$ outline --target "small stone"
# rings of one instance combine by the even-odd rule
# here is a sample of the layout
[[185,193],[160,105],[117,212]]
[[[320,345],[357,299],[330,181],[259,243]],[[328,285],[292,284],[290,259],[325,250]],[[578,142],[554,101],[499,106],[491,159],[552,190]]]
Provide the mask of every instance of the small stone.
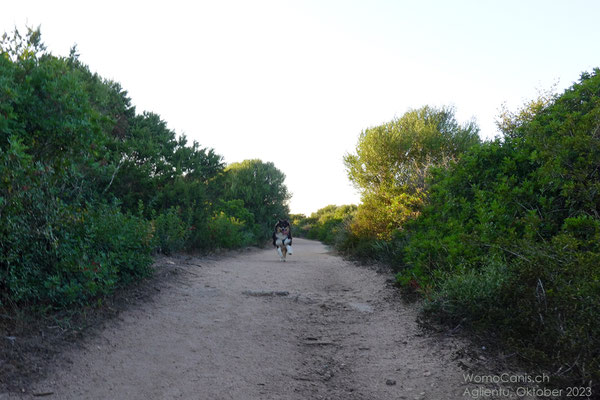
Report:
[[432,375],[433,374],[429,371],[425,371],[423,374],[423,376],[426,376],[427,377]]
[[391,379],[387,379],[386,381],[386,385],[391,386],[393,386],[397,384],[396,380]]

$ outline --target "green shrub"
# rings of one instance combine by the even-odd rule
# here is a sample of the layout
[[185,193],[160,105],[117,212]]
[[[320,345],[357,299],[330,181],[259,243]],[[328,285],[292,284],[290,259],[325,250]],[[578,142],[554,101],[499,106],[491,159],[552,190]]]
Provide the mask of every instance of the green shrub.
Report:
[[16,30],[0,37],[0,306],[51,308],[88,304],[120,287],[150,274],[151,254],[155,249],[168,254],[185,248],[207,250],[217,247],[233,248],[263,241],[277,214],[286,215],[289,196],[283,181],[286,176],[272,164],[254,160],[231,165],[225,173],[222,157],[195,142],[189,143],[184,135],[176,135],[158,115],[146,112],[137,115],[125,90],[117,83],[103,79],[80,62],[75,47],[68,57],[56,57],[46,51],[39,29],[22,34]]
[[73,303],[87,304],[97,297],[109,294],[117,288],[151,275],[152,236],[150,223],[139,217],[122,214],[115,205],[93,205],[87,209],[83,209],[74,218],[56,227],[57,241],[55,247],[56,264],[49,268],[49,273],[43,280],[43,287],[46,292],[42,300],[61,306],[67,306]]
[[162,213],[154,219],[154,231],[155,247],[157,251],[168,255],[183,249],[188,236],[189,230],[194,228],[192,226],[188,228],[186,224],[180,217],[181,211],[180,207],[171,207],[166,212]]
[[345,205],[339,206],[333,205],[329,205],[315,212],[308,218],[303,215],[298,215],[291,218],[294,226],[294,232],[300,236],[306,237],[310,239],[322,241],[324,243],[332,245],[336,243],[357,209],[356,205]]
[[[270,239],[276,221],[287,217],[289,213],[288,201],[291,197],[285,184],[285,174],[271,162],[264,162],[258,159],[253,159],[227,165],[224,175],[224,187],[223,198],[228,201],[233,200],[242,200],[241,205],[255,217],[253,223],[258,226],[252,228],[252,232],[256,235],[256,240],[261,244]],[[232,212],[231,216],[235,216],[236,212]],[[233,210],[223,210],[228,213]],[[238,218],[244,220],[241,214]]]
[[255,240],[253,233],[245,229],[245,223],[234,217],[228,215],[221,211],[213,216],[208,225],[209,237],[210,242],[213,248],[220,248],[229,249],[251,245]]
[[[118,286],[147,275],[150,271],[151,233],[149,223],[141,218],[122,214],[116,205],[92,203],[78,205],[65,203],[59,196],[59,189],[51,184],[55,177],[43,168],[26,165],[28,158],[18,150],[18,146],[14,142],[8,155],[0,152],[0,160],[12,160],[11,165],[21,158],[20,168],[12,170],[3,167],[0,171],[5,185],[1,185],[0,240],[2,244],[0,256],[0,285],[3,302],[19,306],[65,307],[74,303],[86,304],[96,297],[108,294]],[[10,175],[24,185],[18,190],[11,190],[15,182],[10,179]]]
[[479,128],[472,122],[460,125],[456,120],[454,109],[445,107],[439,108],[425,106],[415,110],[410,110],[401,117],[384,124],[367,129],[360,134],[355,153],[345,155],[344,162],[350,180],[361,192],[361,203],[356,212],[351,227],[354,234],[360,237],[389,241],[395,230],[401,230],[406,222],[417,217],[426,200],[428,187],[427,180],[435,166],[446,166],[472,146],[480,142],[478,135]]
[[302,237],[307,238],[312,226],[316,220],[303,214],[290,214],[289,218],[291,219],[289,221],[292,226],[293,232],[294,237]]
[[600,180],[600,137],[597,132],[600,121],[600,73],[596,69],[593,74],[583,74],[581,81],[552,101],[536,107],[536,113],[520,113],[524,119],[506,124],[503,138],[471,148],[456,163],[434,173],[427,203],[420,217],[405,226],[408,239],[398,277],[400,284],[414,287],[429,299],[428,310],[434,315],[453,324],[462,322],[496,334],[503,340],[519,348],[519,352],[542,367],[561,371],[563,377],[583,383],[600,380],[600,325],[598,317],[600,310]]
[[244,240],[241,242],[243,247],[249,244],[254,244],[261,247],[265,241],[263,229],[261,225],[256,223],[254,214],[244,207],[244,201],[240,199],[235,199],[233,200],[219,200],[218,204],[215,208],[217,213],[223,212],[224,214],[232,217],[243,224]]
[[451,318],[451,323],[457,323],[467,319],[470,324],[475,324],[487,326],[495,324],[507,316],[506,305],[499,301],[503,296],[508,278],[506,265],[503,260],[490,259],[481,269],[477,270],[465,268],[459,268],[453,273],[438,277],[440,283],[434,292],[430,294],[425,304],[425,310],[431,314],[435,314],[443,318]]
[[90,203],[76,202],[69,196],[70,204],[63,200],[65,190],[61,188],[69,182],[70,175],[33,162],[33,158],[26,153],[27,148],[13,136],[6,151],[0,150],[0,274],[1,302],[19,305],[67,306],[74,303],[85,304],[95,297],[109,293],[117,286],[147,275],[151,261],[151,235],[149,223],[141,218],[122,214],[116,204]]

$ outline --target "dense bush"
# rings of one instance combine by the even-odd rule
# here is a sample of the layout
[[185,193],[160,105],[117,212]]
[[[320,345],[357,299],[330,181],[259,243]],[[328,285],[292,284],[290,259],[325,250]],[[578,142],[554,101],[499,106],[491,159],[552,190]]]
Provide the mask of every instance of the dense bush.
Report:
[[521,354],[568,373],[584,382],[600,379],[600,218],[600,75],[598,69],[591,74],[583,74],[581,80],[562,95],[531,112],[518,113],[509,124],[504,124],[504,137],[472,149],[450,168],[437,170],[432,181],[428,203],[420,217],[404,227],[408,243],[404,250],[404,269],[397,275],[402,284],[411,284],[428,297],[428,312],[452,323],[462,321],[478,328],[496,332],[501,338],[521,348]]
[[243,205],[254,217],[254,222],[256,226],[253,230],[259,242],[264,242],[270,238],[274,226],[278,219],[286,218],[289,214],[288,200],[291,196],[284,183],[285,175],[271,162],[266,162],[256,159],[231,164],[225,169],[223,198],[228,201],[239,199],[243,201]]
[[448,164],[472,145],[479,143],[478,128],[474,123],[459,125],[454,116],[454,110],[449,108],[434,108],[426,106],[419,109],[409,111],[402,116],[382,125],[365,130],[360,135],[355,154],[348,154],[343,158],[349,178],[362,193],[362,201],[351,224],[351,231],[355,235],[366,240],[389,240],[395,230],[400,229],[407,221],[416,217],[419,213],[427,197],[427,180],[432,167]]
[[361,203],[334,236],[337,249],[352,257],[395,263],[402,258],[401,249],[406,238],[399,234],[408,222],[418,217],[428,197],[428,180],[434,167],[447,167],[470,147],[479,143],[478,128],[474,123],[460,124],[455,120],[453,108],[436,108],[425,106],[419,109],[409,111],[402,116],[382,125],[367,129],[361,133],[355,154],[346,154],[344,161],[350,180],[361,193]]
[[215,247],[233,248],[263,242],[267,226],[286,215],[288,195],[283,173],[272,164],[254,160],[232,165],[226,170],[221,156],[195,142],[189,143],[184,135],[177,136],[157,114],[146,112],[138,115],[120,84],[103,79],[80,62],[75,47],[68,57],[56,57],[46,51],[39,30],[29,29],[25,35],[17,31],[0,39],[0,307],[43,309],[90,303],[123,285],[149,275],[153,252],[170,253],[185,249],[209,250]]
[[329,205],[313,213],[307,218],[303,215],[294,215],[291,219],[292,225],[295,227],[294,231],[296,235],[321,241],[327,244],[333,244],[337,242],[340,234],[345,230],[348,223],[356,211],[357,206],[353,205],[343,205],[341,206]]
[[247,228],[246,223],[232,216],[227,215],[225,212],[221,211],[216,213],[211,219],[208,226],[209,232],[209,238],[212,248],[219,248],[230,249],[255,244],[256,239],[252,231]]
[[187,238],[192,227],[187,225],[182,219],[180,215],[182,210],[178,207],[172,207],[153,219],[154,225],[154,244],[157,251],[168,255],[183,249]]
[[0,286],[2,303],[55,306],[65,306],[75,303],[83,304],[99,296],[110,293],[118,286],[148,275],[151,261],[151,232],[149,223],[139,217],[122,214],[114,204],[67,203],[60,198],[60,189],[52,185],[54,177],[47,169],[32,164],[31,158],[24,153],[25,148],[16,141],[12,141],[7,152],[0,151],[1,172],[0,179],[0,216],[2,220],[0,227]]
[[306,238],[311,228],[315,221],[315,220],[311,218],[306,216],[305,214],[300,213],[298,214],[289,214],[289,221],[292,227],[292,232],[295,237],[301,237]]

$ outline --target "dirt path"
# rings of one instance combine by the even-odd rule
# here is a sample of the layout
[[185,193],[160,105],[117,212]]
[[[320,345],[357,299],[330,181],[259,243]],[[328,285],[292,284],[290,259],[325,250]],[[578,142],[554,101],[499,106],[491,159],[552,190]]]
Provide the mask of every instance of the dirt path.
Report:
[[[245,251],[236,256],[219,260],[189,258],[175,266],[183,271],[177,279],[164,286],[151,302],[132,307],[65,356],[68,361],[20,398],[28,398],[34,394],[56,399],[371,399],[461,399],[465,391],[464,372],[455,359],[458,343],[455,339],[441,340],[421,333],[415,321],[417,311],[403,303],[385,281],[391,277],[354,265],[328,253],[326,247],[317,242],[294,239],[294,255],[285,263],[280,263],[275,250]],[[166,258],[163,263],[175,263]]]

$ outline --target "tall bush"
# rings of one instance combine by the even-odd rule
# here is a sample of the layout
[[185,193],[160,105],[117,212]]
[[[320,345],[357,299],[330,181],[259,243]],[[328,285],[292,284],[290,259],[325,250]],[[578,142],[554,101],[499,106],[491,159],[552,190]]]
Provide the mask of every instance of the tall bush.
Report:
[[360,135],[355,154],[348,154],[343,158],[349,178],[362,194],[362,203],[359,207],[351,227],[353,233],[360,237],[389,240],[396,229],[401,229],[405,222],[417,216],[427,196],[427,180],[432,167],[448,164],[469,147],[479,142],[478,129],[474,123],[459,125],[454,116],[454,110],[450,108],[435,108],[427,106],[409,111],[401,117],[382,125],[365,130]]
[[17,307],[28,306],[52,308],[87,303],[98,297],[112,292],[115,288],[147,275],[150,271],[152,245],[150,225],[141,218],[121,213],[115,204],[68,202],[61,198],[62,190],[55,185],[57,177],[52,169],[33,163],[32,157],[25,153],[26,147],[13,137],[7,150],[0,150],[0,294],[0,305]]
[[53,56],[43,45],[39,29],[28,29],[25,33],[15,31],[0,38],[0,307],[68,307],[74,304],[87,304],[121,286],[149,275],[152,251],[170,253],[185,249],[209,250],[215,247],[231,248],[264,241],[273,219],[286,216],[288,195],[283,173],[272,164],[254,160],[230,166],[227,173],[221,156],[193,141],[189,143],[185,135],[176,135],[156,113],[137,114],[126,92],[118,83],[103,79],[78,60],[77,48],[73,47],[68,57]]
[[492,330],[503,339],[520,347],[522,354],[584,383],[600,379],[600,327],[597,316],[600,311],[600,169],[600,73],[596,70],[582,75],[581,80],[552,101],[531,103],[536,106],[534,113],[517,113],[513,122],[504,125],[504,137],[471,149],[455,164],[434,174],[428,203],[421,216],[407,227],[406,235],[409,240],[404,252],[405,269],[397,276],[402,283],[414,285],[429,298],[429,312],[452,323],[462,321],[481,329]]
[[260,238],[264,241],[270,237],[274,225],[278,219],[286,218],[289,213],[288,202],[291,196],[284,183],[286,175],[271,162],[266,162],[256,159],[231,164],[226,168],[224,183],[225,187],[224,194],[225,201],[238,199],[242,200],[245,208],[254,215],[255,222],[260,228]]

